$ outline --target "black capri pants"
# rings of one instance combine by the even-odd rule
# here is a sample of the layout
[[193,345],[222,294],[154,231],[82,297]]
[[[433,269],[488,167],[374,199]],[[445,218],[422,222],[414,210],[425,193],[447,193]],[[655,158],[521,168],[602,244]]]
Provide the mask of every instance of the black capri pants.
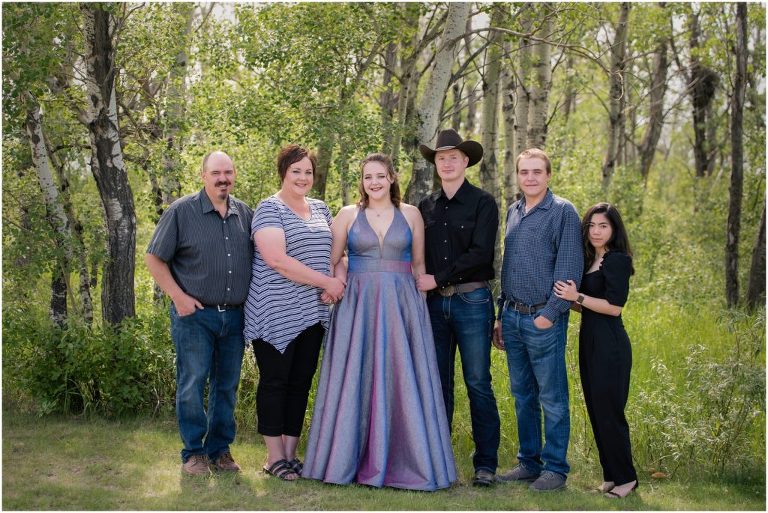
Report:
[[300,437],[310,389],[317,367],[319,355],[325,331],[321,324],[317,323],[301,332],[288,346],[282,355],[274,346],[261,339],[254,340],[252,344],[259,372],[259,380],[256,397],[256,408],[259,433],[265,436],[287,436]]

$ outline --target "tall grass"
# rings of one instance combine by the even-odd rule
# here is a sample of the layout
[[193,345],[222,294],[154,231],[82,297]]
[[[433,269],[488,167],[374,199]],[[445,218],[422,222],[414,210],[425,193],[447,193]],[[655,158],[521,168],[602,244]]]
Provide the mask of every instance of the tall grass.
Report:
[[[646,476],[657,471],[683,478],[711,474],[726,475],[735,480],[765,481],[765,313],[750,316],[745,314],[699,310],[692,306],[655,309],[651,304],[632,304],[623,315],[626,328],[632,341],[633,363],[630,394],[627,409],[636,467]],[[578,367],[578,313],[571,316],[566,356],[571,400],[571,439],[568,457],[574,470],[599,475],[599,462],[581,388]],[[492,365],[495,392],[502,422],[502,439],[499,458],[501,468],[513,465],[518,447],[514,403],[509,390],[509,379],[504,353],[494,350]],[[461,382],[456,390],[457,404],[454,426],[454,447],[457,459],[465,474],[471,472],[471,454],[473,447],[465,387]]]
[[[714,474],[734,480],[765,481],[765,312],[749,314],[693,304],[664,304],[644,298],[629,303],[622,316],[633,346],[633,366],[627,415],[631,430],[634,457],[638,471],[647,474],[656,471],[685,479]],[[3,395],[5,404],[28,405],[40,414],[59,411],[117,416],[129,414],[172,415],[175,390],[172,346],[165,313],[134,322],[120,334],[76,326],[67,330],[39,329],[43,322],[22,323],[4,315],[3,374]],[[571,436],[569,459],[574,471],[599,475],[599,463],[581,389],[578,370],[578,313],[571,316],[566,355],[571,399]],[[514,407],[504,353],[493,349],[492,360],[493,386],[502,422],[499,463],[501,470],[514,465],[518,446]],[[467,396],[457,358],[456,405],[453,428],[453,445],[461,474],[471,476],[472,437]],[[236,416],[240,436],[256,439],[255,391],[259,376],[250,349],[244,359]],[[305,426],[309,426],[316,387],[312,388]],[[118,373],[115,380],[114,361],[121,361],[129,367]],[[125,347],[132,347],[136,355],[124,358]]]

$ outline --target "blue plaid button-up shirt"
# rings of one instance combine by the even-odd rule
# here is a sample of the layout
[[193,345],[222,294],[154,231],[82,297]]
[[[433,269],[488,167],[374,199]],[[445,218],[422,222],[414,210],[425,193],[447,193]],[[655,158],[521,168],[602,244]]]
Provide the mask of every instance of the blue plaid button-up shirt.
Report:
[[575,207],[568,201],[555,195],[548,189],[545,198],[529,212],[525,214],[525,197],[517,201],[507,210],[504,253],[501,274],[502,291],[499,301],[499,308],[507,298],[529,306],[547,304],[539,313],[553,322],[570,308],[571,303],[557,297],[553,292],[554,282],[558,280],[574,280],[578,288],[583,272],[583,251],[580,220]]

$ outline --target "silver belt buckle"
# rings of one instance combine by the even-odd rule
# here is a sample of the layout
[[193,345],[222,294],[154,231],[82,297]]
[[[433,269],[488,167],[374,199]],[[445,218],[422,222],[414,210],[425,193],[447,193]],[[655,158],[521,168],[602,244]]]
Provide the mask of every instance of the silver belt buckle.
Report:
[[443,287],[438,289],[438,293],[443,297],[449,297],[453,295],[456,291],[456,289],[454,285],[448,285],[450,286]]
[[226,305],[216,305],[217,307],[217,311],[221,313],[226,312],[227,308],[226,309]]

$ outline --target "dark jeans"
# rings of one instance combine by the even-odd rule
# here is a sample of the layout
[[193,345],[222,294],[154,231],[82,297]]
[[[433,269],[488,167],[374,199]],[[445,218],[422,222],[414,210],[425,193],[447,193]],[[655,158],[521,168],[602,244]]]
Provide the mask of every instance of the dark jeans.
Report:
[[429,310],[435,343],[437,360],[448,421],[452,424],[454,405],[454,371],[456,348],[460,353],[463,375],[469,397],[473,439],[475,444],[473,462],[475,470],[483,469],[495,473],[498,462],[498,449],[500,441],[500,421],[495,398],[491,385],[490,362],[491,342],[494,319],[494,309],[490,291],[484,287],[468,293],[458,293],[446,298],[433,293],[428,300]]
[[[520,448],[518,454],[519,463],[532,472],[547,470],[566,476],[570,469],[566,457],[570,433],[569,396],[565,358],[565,351],[568,322],[568,313],[561,314],[552,327],[542,330],[532,324],[536,314],[525,314],[506,308],[502,314],[502,335],[508,362],[511,390],[514,397]],[[542,409],[544,414],[544,428],[545,442],[542,448],[541,415]]]
[[317,366],[320,350],[325,330],[319,322],[301,332],[288,346],[282,355],[275,347],[261,339],[253,340],[253,348],[259,370],[259,380],[256,398],[256,403],[259,433],[266,436],[288,436],[299,437],[302,429],[309,393]]
[[[236,430],[234,411],[244,349],[243,328],[243,309],[237,309],[220,312],[215,308],[206,307],[187,316],[179,317],[174,305],[170,305],[171,333],[176,352],[176,408],[179,428],[184,447],[180,454],[183,462],[193,455],[206,454],[213,460],[229,449],[229,445],[234,441]],[[207,412],[204,403],[204,392],[207,381],[209,385]]]

